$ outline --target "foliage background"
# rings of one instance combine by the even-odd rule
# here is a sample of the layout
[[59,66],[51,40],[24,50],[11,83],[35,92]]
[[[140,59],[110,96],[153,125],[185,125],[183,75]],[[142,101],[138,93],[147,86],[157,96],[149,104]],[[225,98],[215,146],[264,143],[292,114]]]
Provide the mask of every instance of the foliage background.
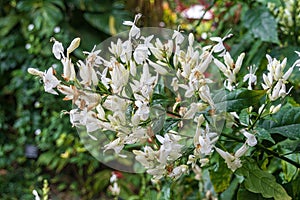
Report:
[[[272,0],[273,8],[267,0],[227,1],[178,1],[146,0],[142,1],[108,0],[70,0],[1,0],[0,5],[0,122],[0,199],[33,199],[32,190],[36,189],[42,194],[43,180],[48,180],[50,187],[50,198],[55,199],[108,199],[112,197],[107,191],[111,170],[102,165],[89,154],[81,143],[75,130],[70,125],[68,117],[62,117],[60,111],[70,105],[49,94],[45,94],[40,83],[27,74],[27,67],[36,67],[43,70],[47,69],[57,62],[52,55],[51,51],[52,45],[49,41],[52,36],[67,43],[75,37],[80,37],[83,41],[79,49],[74,53],[77,58],[83,58],[82,50],[91,50],[94,44],[98,44],[106,38],[119,32],[128,29],[120,24],[125,20],[132,20],[135,13],[140,12],[144,14],[141,26],[161,26],[177,29],[178,25],[187,32],[194,32],[198,41],[203,42],[206,37],[215,36],[223,36],[229,31],[235,35],[226,45],[235,59],[241,52],[246,52],[247,58],[244,65],[266,66],[265,54],[267,53],[278,58],[288,57],[288,67],[296,60],[297,56],[293,51],[300,50],[300,6],[298,1],[288,1],[294,3],[291,7],[285,2],[278,0]],[[122,198],[143,199],[173,199],[184,192],[187,196],[181,197],[187,199],[200,199],[200,194],[192,188],[197,188],[201,185],[192,178],[181,179],[177,182],[165,181],[162,188],[155,188],[147,175],[124,174],[120,181]],[[299,198],[300,179],[297,171],[291,174],[277,174],[279,168],[276,159],[273,164],[268,164],[267,170],[274,174],[285,186],[290,196]],[[213,15],[211,20],[195,19],[185,19],[181,14],[187,7],[199,3],[203,4],[212,11]],[[240,198],[254,194],[247,191],[237,193],[238,180],[234,178],[227,190],[219,189],[221,199],[229,199]],[[294,88],[289,101],[294,105],[300,105],[300,91],[299,72],[296,68],[291,81]],[[28,158],[25,154],[25,147],[30,144],[38,148],[38,158]],[[282,9],[290,9],[291,16],[282,13]],[[260,67],[257,72],[259,77],[265,69]],[[293,150],[299,152],[299,142]],[[278,136],[278,142],[286,139]],[[290,158],[299,161],[299,155],[295,158]],[[245,66],[242,70],[247,71]]]

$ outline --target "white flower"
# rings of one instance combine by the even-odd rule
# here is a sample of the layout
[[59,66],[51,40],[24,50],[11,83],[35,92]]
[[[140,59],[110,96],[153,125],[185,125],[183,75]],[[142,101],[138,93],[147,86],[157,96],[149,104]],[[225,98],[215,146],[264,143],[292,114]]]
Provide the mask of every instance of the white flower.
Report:
[[59,60],[64,57],[64,49],[62,43],[57,41],[53,38],[54,42],[52,49],[53,55],[54,53],[55,58]]
[[175,167],[172,171],[168,176],[171,178],[175,179],[175,180],[177,179],[182,175],[188,172],[188,166],[186,165],[182,165]]
[[138,13],[140,14],[135,15],[135,18],[133,22],[129,21],[125,21],[124,20],[123,25],[131,26],[131,28],[129,34],[129,38],[131,38],[135,37],[136,39],[140,37],[140,29],[135,25],[140,18],[141,18],[142,14]]
[[247,142],[245,143],[236,151],[235,156],[236,157],[238,158],[244,155],[245,155],[245,154],[249,148],[247,144]]
[[213,108],[215,108],[215,105],[211,97],[210,90],[208,86],[206,85],[202,86],[201,86],[199,90],[199,95],[201,99],[205,102],[206,102]]
[[59,94],[54,90],[52,89],[54,88],[61,82],[54,76],[54,72],[52,67],[51,67],[46,71],[48,72],[45,72],[43,76],[44,88],[46,92],[51,93],[57,95]]
[[234,171],[242,166],[241,161],[239,158],[239,157],[234,156],[227,152],[225,152],[222,150],[216,147],[215,148],[216,150],[219,154],[225,161],[229,169],[231,169],[234,173]]
[[247,138],[246,143],[250,146],[255,146],[257,143],[256,137],[252,134],[248,132],[244,129],[241,130],[241,131],[246,138]]
[[178,80],[175,76],[172,80],[171,85],[173,88],[173,89],[175,92],[178,91],[179,87],[178,84]]
[[180,44],[184,41],[184,37],[179,31],[175,30],[174,31],[172,38],[172,39],[176,39],[175,40],[176,47],[179,43]]
[[123,50],[122,46],[122,42],[121,39],[118,38],[117,42],[116,44],[112,42],[111,43],[111,47],[108,47],[109,51],[113,54],[114,54],[114,56],[118,58],[119,57],[121,56]]
[[139,118],[144,121],[148,119],[150,113],[150,109],[147,102],[137,101],[135,101],[135,104],[138,108],[136,112],[137,115],[141,117]]
[[148,63],[153,67],[156,72],[162,75],[166,75],[168,73],[167,69],[166,69],[160,65],[156,63],[151,61],[152,60],[147,59]]
[[214,146],[214,145],[218,139],[218,134],[214,132],[211,131],[208,125],[206,125],[206,129],[204,130],[199,126],[197,126],[196,133],[194,137],[194,145],[196,152],[200,153],[204,155],[210,155]]
[[281,106],[281,104],[279,104],[276,106],[272,105],[270,108],[270,114],[274,114],[278,112],[280,110]]
[[116,154],[117,154],[122,157],[127,157],[123,155],[121,155],[119,154],[123,148],[124,146],[124,144],[122,140],[120,139],[122,138],[118,138],[114,140],[104,146],[104,152],[105,152],[110,149],[114,150]]
[[144,149],[144,151],[137,150],[133,150],[133,152],[136,156],[135,159],[141,163],[146,169],[154,168],[155,167],[155,163],[157,156],[157,152],[152,149],[151,147],[147,146],[145,146]]
[[27,69],[28,73],[29,73],[36,76],[43,77],[44,73],[44,72],[38,70],[38,69],[33,68],[29,68]]
[[154,168],[150,169],[149,170],[148,168],[147,173],[153,176],[152,178],[154,181],[157,180],[161,179],[164,176],[166,172],[165,167],[165,165],[159,165]]
[[67,96],[62,100],[73,100],[74,103],[78,98],[78,94],[79,96],[77,88],[75,86],[71,85],[69,87],[61,84],[60,83],[57,87],[57,89],[63,94]]
[[253,71],[253,66],[250,66],[249,69],[249,74],[245,75],[243,79],[243,82],[246,82],[248,79],[248,90],[252,90],[252,84],[256,85],[257,81],[257,76],[255,74],[256,69],[254,70]]
[[61,61],[63,65],[63,78],[67,81],[71,80],[71,81],[76,79],[76,74],[75,72],[74,65],[71,61],[71,59],[67,58],[62,58]]
[[118,179],[115,173],[112,173],[112,176],[110,178],[110,183],[113,183],[117,181]]
[[240,54],[235,64],[234,63],[233,59],[232,59],[230,54],[227,51],[224,56],[224,61],[226,65],[226,67],[223,63],[216,59],[214,59],[214,62],[217,66],[223,73],[227,78],[224,83],[224,86],[230,91],[234,89],[236,85],[236,75],[239,71],[241,67],[243,59],[244,59],[245,53]]
[[120,192],[120,188],[117,183],[118,182],[114,182],[112,187],[111,184],[108,189],[110,190],[113,196],[118,196]]
[[124,66],[124,65],[116,61],[111,60],[112,66],[112,71],[110,71],[111,77],[111,86],[113,90],[114,93],[119,93],[123,87],[124,86],[127,84],[129,76],[129,72]]
[[190,106],[189,110],[187,111],[183,117],[185,119],[193,119],[196,113],[201,111],[205,109],[208,106],[202,103],[195,103],[193,102]]
[[69,57],[69,54],[75,50],[80,44],[80,38],[77,38],[73,39],[71,43],[67,49],[67,57]]
[[220,53],[219,56],[223,56],[225,54],[226,50],[225,45],[224,47],[223,41],[233,36],[233,34],[229,34],[227,35],[223,38],[217,37],[211,37],[210,40],[217,42],[218,42],[213,48],[213,52],[218,53]]
[[34,194],[35,200],[40,200],[40,198],[38,192],[35,190],[33,190],[32,192],[33,196]]
[[142,64],[148,57],[148,48],[143,44],[139,44],[141,45],[138,45],[134,51],[133,55],[134,59],[135,60],[137,64]]
[[[97,85],[99,81],[97,74],[95,70],[92,66],[84,64],[80,59],[77,63],[77,65],[79,68],[79,74],[82,80],[81,83],[85,85],[89,86],[93,84],[93,85]],[[102,78],[103,80],[103,75]],[[105,81],[104,83],[106,83]]]
[[167,161],[173,161],[181,156],[181,148],[184,146],[178,143],[181,138],[180,136],[168,133],[166,133],[163,137],[159,135],[156,135],[156,137],[161,144],[159,151],[159,162],[163,164],[166,164]]
[[100,54],[101,50],[96,50],[96,45],[95,45],[92,50],[91,52],[83,51],[83,53],[88,55],[86,59],[86,65],[90,67],[99,67],[100,64],[102,64],[103,57],[102,59],[99,55],[99,52]]

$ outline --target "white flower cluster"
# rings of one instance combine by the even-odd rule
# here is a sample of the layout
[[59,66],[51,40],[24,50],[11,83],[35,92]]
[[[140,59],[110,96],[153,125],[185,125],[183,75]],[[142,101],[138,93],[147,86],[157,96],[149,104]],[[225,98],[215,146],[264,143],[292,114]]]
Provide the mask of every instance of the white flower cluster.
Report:
[[[80,42],[79,38],[74,39],[65,52],[62,44],[54,39],[53,52],[56,59],[60,60],[63,66],[62,79],[59,80],[56,71],[51,67],[45,73],[29,67],[28,72],[42,78],[45,91],[57,95],[58,91],[64,95],[64,100],[71,100],[76,107],[68,112],[72,125],[78,127],[84,126],[91,139],[97,140],[97,130],[106,131],[113,135],[113,139],[103,147],[104,151],[113,150],[118,156],[127,157],[121,152],[128,145],[136,144],[137,148],[131,152],[135,153],[136,158],[156,180],[166,175],[175,179],[188,172],[188,165],[192,164],[193,170],[198,169],[197,161],[203,166],[209,162],[209,156],[216,150],[225,160],[229,168],[234,171],[241,166],[240,157],[245,154],[249,146],[255,146],[257,142],[255,136],[244,129],[240,132],[247,138],[244,145],[236,151],[234,155],[215,147],[220,135],[208,123],[200,112],[208,108],[214,112],[215,107],[208,84],[214,82],[204,75],[210,64],[214,62],[226,78],[224,85],[229,90],[234,90],[237,86],[236,76],[241,68],[245,53],[241,54],[235,63],[223,45],[223,41],[232,35],[221,38],[217,37],[211,38],[215,45],[195,48],[194,36],[190,34],[187,42],[181,32],[175,30],[171,39],[163,40],[153,35],[143,36],[136,23],[141,16],[136,15],[134,22],[125,21],[124,25],[131,26],[128,39],[124,41],[118,39],[116,43],[111,42],[109,49],[105,54],[109,54],[108,59],[100,55],[101,51],[95,48],[90,52],[84,52],[87,56],[84,61],[78,60],[76,69],[69,55],[78,47]],[[164,77],[171,77],[170,86],[174,96],[175,103],[163,109],[171,115],[175,113],[180,122],[176,128],[165,132],[155,130],[151,116],[151,109],[155,106],[154,97],[155,90]],[[262,87],[268,91],[271,100],[275,100],[279,97],[288,94],[285,89],[286,82],[291,73],[292,68],[283,74],[286,61],[280,62],[267,56],[269,61],[268,69],[269,73],[263,77],[265,82]],[[178,128],[183,127],[188,119],[195,123],[196,130],[193,136],[194,152],[184,151],[183,136],[178,133]],[[256,84],[256,77],[251,67],[250,74],[245,76],[244,81],[249,80],[249,90],[252,84]],[[183,97],[197,99],[188,105],[182,102]],[[177,161],[184,155],[189,158],[187,165]],[[225,64],[215,58],[215,55],[223,56]],[[187,43],[187,49],[182,48],[184,42]],[[119,192],[118,188],[114,186],[114,191]]]
[[295,65],[291,66],[284,74],[284,71],[286,64],[287,59],[286,58],[280,63],[276,58],[272,59],[271,56],[267,55],[268,63],[267,68],[268,72],[267,74],[263,74],[263,77],[264,83],[262,83],[262,86],[265,91],[266,89],[270,100],[274,101],[281,97],[285,97],[290,91],[292,88],[287,92],[286,89],[286,85],[284,84],[288,83],[287,79],[289,78],[293,71]]

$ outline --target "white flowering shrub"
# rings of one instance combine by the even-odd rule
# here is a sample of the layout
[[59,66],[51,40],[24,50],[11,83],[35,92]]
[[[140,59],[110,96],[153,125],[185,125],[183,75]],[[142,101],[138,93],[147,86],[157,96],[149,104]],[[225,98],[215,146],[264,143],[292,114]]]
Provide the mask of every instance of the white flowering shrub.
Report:
[[[203,47],[196,43],[192,33],[186,37],[179,31],[170,31],[147,28],[141,29],[135,24],[141,16],[137,14],[133,22],[125,21],[124,25],[131,26],[127,36],[121,35],[100,48],[95,48],[90,52],[83,52],[86,56],[85,60],[73,61],[70,55],[80,44],[80,38],[74,39],[65,51],[62,43],[53,38],[53,54],[63,65],[63,75],[58,74],[52,66],[45,72],[29,67],[28,72],[39,77],[43,82],[45,91],[56,95],[60,93],[64,96],[63,100],[71,100],[74,109],[62,112],[69,115],[71,124],[78,129],[80,135],[88,150],[100,161],[117,170],[131,172],[145,172],[151,175],[154,185],[164,179],[178,180],[185,176],[191,176],[198,181],[211,181],[214,187],[209,190],[215,195],[228,188],[232,180],[236,180],[253,193],[260,193],[264,198],[291,199],[281,184],[277,183],[267,167],[268,162],[282,162],[282,175],[287,182],[297,176],[300,164],[291,144],[300,137],[298,132],[300,125],[299,107],[286,100],[292,89],[288,80],[294,69],[300,66],[300,59],[291,66],[287,66],[285,58],[282,62],[266,54],[267,68],[261,77],[256,75],[257,67],[242,65],[247,53],[242,53],[235,61],[222,43],[233,35],[210,38],[211,45]],[[110,189],[114,195],[119,195],[120,189],[113,174]],[[200,178],[205,171],[210,170],[210,180]],[[248,73],[244,74],[239,70],[248,67]],[[276,139],[279,134],[283,139]],[[294,155],[296,156],[286,156],[282,154]]]

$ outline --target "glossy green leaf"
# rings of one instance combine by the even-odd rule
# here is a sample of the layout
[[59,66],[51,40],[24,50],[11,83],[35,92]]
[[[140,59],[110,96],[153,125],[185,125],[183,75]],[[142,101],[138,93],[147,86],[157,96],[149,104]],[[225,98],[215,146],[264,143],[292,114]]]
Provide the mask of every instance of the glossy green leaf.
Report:
[[256,164],[253,160],[248,160],[242,164],[244,165],[235,172],[239,175],[244,176],[245,180],[244,181],[245,188],[251,192],[256,193],[260,193],[263,197],[267,198],[271,198],[272,197],[276,200],[291,200],[291,198],[280,184],[277,183],[275,177],[271,174],[265,171],[262,171]]
[[260,127],[256,127],[255,130],[257,134],[256,135],[259,140],[267,140],[273,143],[274,145],[275,143],[275,142],[273,138],[272,138],[270,133],[266,130],[265,129]]
[[278,35],[277,30],[277,23],[275,19],[271,14],[267,8],[263,7],[257,7],[259,8],[255,8],[248,10],[242,20],[244,24],[245,27],[249,29],[256,38],[258,38],[263,41],[268,42],[279,43]]
[[250,106],[256,105],[258,104],[260,99],[264,96],[265,92],[264,90],[254,90],[238,89],[233,91],[221,90],[213,97],[213,101],[215,102],[216,109],[219,110],[230,112],[239,111]]
[[279,112],[278,112],[272,116],[272,120],[264,120],[260,125],[260,127],[262,127],[272,134],[273,133],[277,133],[291,139],[300,139],[300,134],[299,129],[300,131],[300,107],[293,107],[292,105],[288,104],[281,108]]

